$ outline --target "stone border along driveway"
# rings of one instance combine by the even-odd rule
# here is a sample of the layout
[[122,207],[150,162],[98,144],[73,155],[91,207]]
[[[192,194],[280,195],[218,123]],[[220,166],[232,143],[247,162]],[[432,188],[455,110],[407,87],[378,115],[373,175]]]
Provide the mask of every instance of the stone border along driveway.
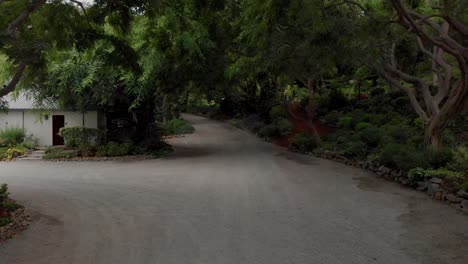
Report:
[[[437,178],[433,178],[426,181],[418,182],[415,189],[419,191],[425,192],[433,199],[446,202],[452,207],[463,212],[468,215],[468,191],[460,190],[456,193],[452,192],[443,179]],[[352,160],[345,157],[329,151],[318,152],[320,151],[314,151],[314,152],[306,154],[340,162],[352,166],[368,170],[375,173],[379,176],[388,180],[392,180],[406,186],[410,186],[410,181],[408,177],[408,174],[403,171],[394,170],[384,166],[376,161],[362,161]]]
[[6,240],[12,238],[18,233],[24,230],[31,224],[32,220],[32,218],[29,213],[25,208],[20,208],[13,212],[12,212],[10,217],[12,218],[13,222],[5,226],[1,227],[0,228],[0,243],[1,243]]

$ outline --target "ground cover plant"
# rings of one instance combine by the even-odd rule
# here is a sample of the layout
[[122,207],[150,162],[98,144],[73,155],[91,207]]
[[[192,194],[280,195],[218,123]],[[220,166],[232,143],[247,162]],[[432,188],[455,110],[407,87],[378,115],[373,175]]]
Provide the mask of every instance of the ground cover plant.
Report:
[[0,227],[5,226],[13,222],[13,220],[11,217],[11,213],[18,209],[22,207],[9,197],[10,193],[8,191],[8,187],[5,183],[0,186]]
[[0,160],[11,160],[15,158],[23,155],[27,153],[29,149],[35,149],[37,146],[37,139],[32,135],[26,136],[24,129],[14,128],[7,128],[0,131]]

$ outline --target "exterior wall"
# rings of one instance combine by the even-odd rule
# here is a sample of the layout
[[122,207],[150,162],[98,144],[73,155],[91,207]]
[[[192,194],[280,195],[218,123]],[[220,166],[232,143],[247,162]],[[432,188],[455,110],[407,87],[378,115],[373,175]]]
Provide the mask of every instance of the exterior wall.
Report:
[[4,111],[0,112],[0,130],[1,130],[8,127],[9,128],[23,128],[22,120],[22,115],[23,115],[21,111],[17,111],[3,112]]
[[[6,128],[24,128],[26,132],[28,135],[32,134],[39,139],[40,145],[46,145],[44,146],[52,145],[53,136],[52,133],[52,115],[63,115],[65,118],[65,127],[78,126],[83,126],[83,114],[78,112],[58,111],[49,111],[47,120],[44,116],[40,117],[37,112],[25,110],[24,113],[24,127],[23,126],[23,111],[17,110],[12,110],[7,113],[0,112],[0,130]],[[85,127],[94,128],[98,128],[98,114],[95,110],[84,114],[84,119]]]

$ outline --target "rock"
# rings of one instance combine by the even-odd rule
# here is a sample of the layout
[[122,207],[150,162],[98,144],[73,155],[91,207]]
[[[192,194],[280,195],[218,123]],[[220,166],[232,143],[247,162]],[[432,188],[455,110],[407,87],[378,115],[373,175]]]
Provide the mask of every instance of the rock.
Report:
[[428,185],[427,193],[431,196],[434,197],[434,196],[437,192],[441,192],[444,190],[439,186],[441,185],[434,183],[432,183]]
[[462,208],[464,208],[468,209],[468,200],[464,199],[463,200],[462,198],[460,203]]
[[428,188],[428,183],[426,182],[419,182],[417,183],[418,187],[416,189],[419,191],[426,191]]
[[437,178],[433,178],[432,177],[431,182],[437,184],[442,184],[443,183],[443,179]]
[[457,196],[464,199],[468,199],[468,192],[464,191],[465,190],[461,190],[457,192]]
[[409,185],[410,181],[408,178],[404,177],[400,177],[399,180],[400,183],[404,185]]
[[384,174],[389,174],[391,171],[392,170],[388,168],[382,165],[383,166],[380,166],[378,170],[383,174],[386,175]]
[[462,199],[461,202],[460,207],[461,205],[461,209],[464,213],[468,214],[468,200],[464,199]]
[[363,165],[364,168],[367,169],[371,169],[372,167],[372,162],[370,161],[365,161]]
[[447,194],[446,196],[445,194],[445,198],[444,196],[445,200],[446,200],[451,203],[460,203],[461,201],[461,199],[455,195],[453,194]]
[[0,228],[0,243],[4,240],[14,237],[17,233],[21,231],[26,229],[30,224],[31,222],[31,218],[30,216],[25,209],[21,208],[11,213],[10,216],[13,221],[13,222],[7,225]]

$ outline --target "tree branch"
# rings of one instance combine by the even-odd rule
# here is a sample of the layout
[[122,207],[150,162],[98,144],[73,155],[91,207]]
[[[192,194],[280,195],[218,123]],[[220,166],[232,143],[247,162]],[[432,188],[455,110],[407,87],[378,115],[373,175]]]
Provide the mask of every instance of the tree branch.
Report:
[[76,4],[82,9],[83,13],[86,17],[88,17],[87,12],[82,2],[75,0],[68,0],[71,2]]
[[403,26],[413,30],[415,34],[416,34],[424,40],[442,48],[448,53],[456,57],[460,61],[464,61],[464,54],[460,53],[460,49],[461,45],[454,40],[447,36],[442,37],[438,38],[433,38],[428,35],[418,24],[411,16],[410,13],[411,12],[413,16],[417,16],[421,18],[421,19],[425,17],[413,11],[412,11],[405,8],[400,0],[390,0],[394,8],[397,12],[400,17],[400,20]]
[[427,111],[431,114],[434,113],[432,114],[438,113],[439,109],[439,108],[435,103],[433,99],[432,95],[430,91],[429,86],[423,79],[410,75],[399,70],[387,64],[388,65],[384,65],[384,69],[389,73],[397,76],[402,80],[408,83],[412,83],[417,90],[422,94],[426,107]]
[[11,36],[22,23],[28,19],[30,15],[38,9],[44,4],[46,3],[46,0],[34,0],[32,4],[24,11],[12,22],[11,22],[7,28],[3,33],[3,35],[7,36]]
[[27,66],[26,63],[22,62],[18,67],[12,79],[9,84],[2,86],[4,87],[0,89],[0,98],[14,91],[17,85],[21,79]]
[[424,121],[428,121],[429,119],[428,115],[427,114],[421,106],[418,101],[416,97],[413,89],[410,89],[404,86],[396,79],[391,76],[385,70],[380,72],[383,78],[387,80],[390,84],[391,85],[406,93],[410,100],[410,102],[412,106],[416,112]]
[[468,27],[464,25],[465,24],[456,18],[449,16],[444,16],[443,18],[457,31],[461,34],[466,37],[468,37]]

